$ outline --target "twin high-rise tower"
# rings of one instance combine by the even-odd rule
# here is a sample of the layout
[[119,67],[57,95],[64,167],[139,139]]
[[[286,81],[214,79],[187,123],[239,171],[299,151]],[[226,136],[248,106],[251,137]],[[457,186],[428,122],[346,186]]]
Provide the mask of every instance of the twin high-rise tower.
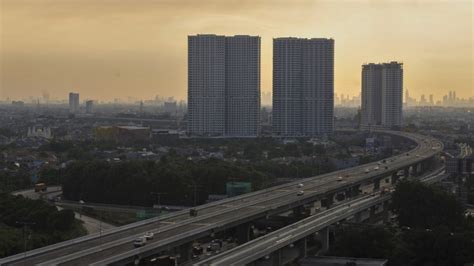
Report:
[[260,92],[260,37],[254,36],[236,36],[199,35],[188,37],[188,133],[193,136],[211,137],[216,136],[239,137],[256,137],[259,132]]
[[[259,133],[260,91],[260,37],[252,36],[236,36],[198,35],[188,37],[188,135],[197,136],[256,137]],[[328,39],[275,38],[274,42],[273,69],[273,135],[285,137],[310,136],[332,133],[333,129],[334,62],[334,40]]]
[[403,88],[403,71],[402,64],[397,62],[389,62],[391,63],[373,64],[374,63],[362,65],[362,86],[361,121],[362,127],[381,127],[385,128],[400,127],[402,124],[402,110]]

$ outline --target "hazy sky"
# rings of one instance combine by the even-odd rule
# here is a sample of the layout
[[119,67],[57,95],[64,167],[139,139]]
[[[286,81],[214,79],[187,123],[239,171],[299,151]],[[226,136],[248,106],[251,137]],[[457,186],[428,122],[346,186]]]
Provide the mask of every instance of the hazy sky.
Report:
[[474,0],[365,1],[361,0],[341,1],[233,0],[0,0],[0,61],[1,97],[21,98],[31,95],[38,97],[47,92],[53,97],[65,99],[69,91],[81,92],[81,99],[106,99],[134,97],[138,99],[148,99],[158,95],[185,99],[187,94],[187,36],[200,33],[210,33],[230,35],[241,34],[258,35],[262,37],[262,91],[271,91],[272,38],[285,36],[304,37],[325,37],[335,39],[335,92],[354,95],[360,92],[361,63],[396,60],[404,62],[405,86],[413,96],[433,93],[437,99],[450,90],[456,90],[459,97],[474,97],[473,32]]

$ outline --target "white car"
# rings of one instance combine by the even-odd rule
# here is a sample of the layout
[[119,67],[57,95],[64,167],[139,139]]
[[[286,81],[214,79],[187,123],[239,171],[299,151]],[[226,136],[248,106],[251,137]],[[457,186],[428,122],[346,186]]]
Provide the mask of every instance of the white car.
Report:
[[373,170],[379,170],[379,167],[377,166],[373,168],[375,169]]
[[301,196],[304,195],[304,191],[300,190],[302,191],[298,191],[297,196]]
[[147,241],[148,240],[144,237],[140,237],[136,239],[133,243],[134,247],[141,247],[145,245]]
[[144,236],[144,237],[146,240],[150,240],[153,239],[154,235],[154,233],[152,232],[146,232]]
[[340,175],[337,179],[338,182],[342,181],[343,179],[342,175],[341,177]]
[[302,188],[304,185],[301,183],[299,183],[298,186],[298,188]]

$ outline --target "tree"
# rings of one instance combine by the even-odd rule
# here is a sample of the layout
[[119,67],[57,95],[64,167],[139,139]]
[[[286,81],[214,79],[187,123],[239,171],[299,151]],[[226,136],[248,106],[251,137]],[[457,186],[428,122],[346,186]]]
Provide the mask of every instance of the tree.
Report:
[[398,216],[398,221],[401,226],[407,226],[417,228],[432,229],[442,225],[446,226],[452,229],[461,226],[463,219],[463,209],[461,205],[454,196],[436,187],[425,185],[417,181],[408,181],[404,180],[398,184],[394,193],[391,206],[391,210]]
[[338,230],[335,234],[337,237],[335,242],[329,253],[330,255],[352,257],[375,258],[389,258],[393,249],[395,248],[395,242],[391,231],[382,226],[364,226],[360,227],[354,226],[344,226]]

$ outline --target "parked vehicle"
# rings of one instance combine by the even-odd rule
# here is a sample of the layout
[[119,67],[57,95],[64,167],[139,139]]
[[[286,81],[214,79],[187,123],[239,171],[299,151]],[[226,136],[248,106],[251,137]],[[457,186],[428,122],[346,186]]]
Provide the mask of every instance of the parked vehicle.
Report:
[[304,191],[300,190],[302,191],[298,191],[297,193],[297,196],[301,196],[304,195]]

